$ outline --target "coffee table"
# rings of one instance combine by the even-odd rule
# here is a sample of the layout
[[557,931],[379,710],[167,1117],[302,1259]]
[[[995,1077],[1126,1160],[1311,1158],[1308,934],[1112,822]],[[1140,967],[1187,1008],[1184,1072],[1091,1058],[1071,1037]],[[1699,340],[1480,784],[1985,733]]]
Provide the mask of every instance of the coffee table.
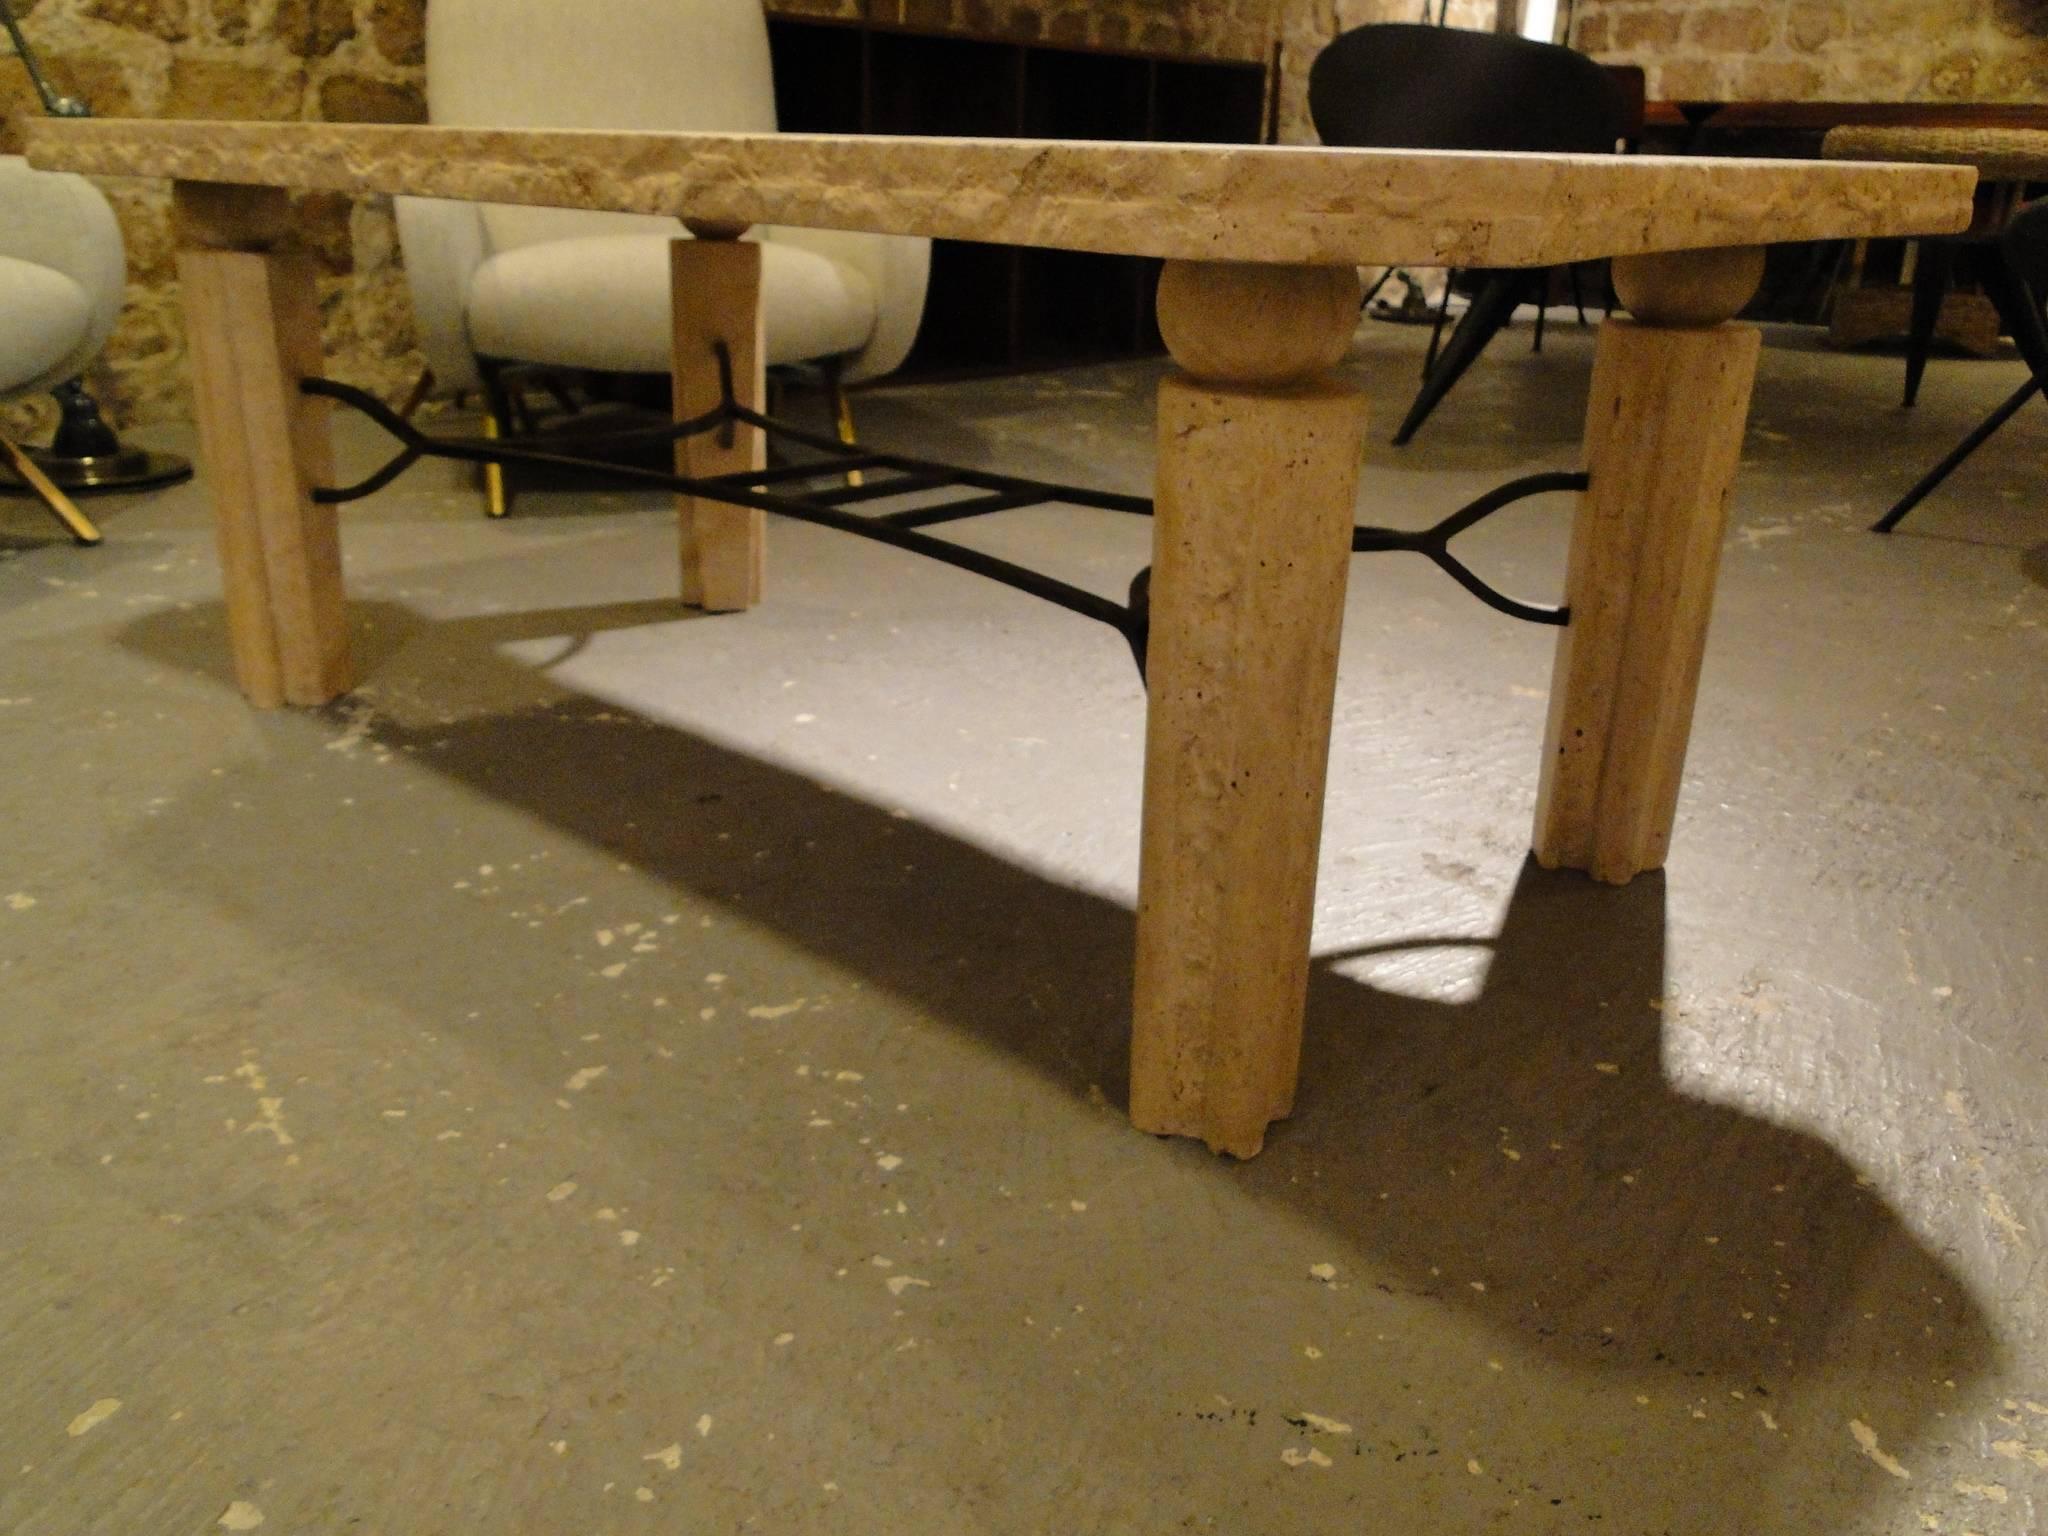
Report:
[[[1633,317],[1604,323],[1597,350],[1532,845],[1540,862],[1620,883],[1666,860],[1732,484],[1761,336],[1730,321],[1756,290],[1768,242],[1960,232],[1969,223],[1975,172],[1969,167],[949,139],[535,131],[106,120],[26,123],[27,155],[39,167],[173,180],[203,460],[214,500],[236,676],[255,705],[322,705],[352,686],[335,509],[312,494],[332,478],[324,401],[301,390],[323,367],[311,264],[291,246],[290,188],[671,214],[698,236],[675,246],[677,413],[760,399],[757,247],[738,238],[750,225],[776,223],[1164,257],[1160,325],[1180,370],[1162,385],[1148,653],[1150,699],[1142,835],[1130,1111],[1137,1126],[1249,1158],[1292,1105],[1298,1067],[1341,612],[1354,544],[1353,512],[1367,419],[1364,398],[1334,376],[1358,317],[1358,265],[1543,266],[1613,256],[1616,287]],[[709,609],[744,609],[761,592],[763,510],[686,494],[681,505],[684,597]],[[762,471],[760,432],[749,428],[681,440],[678,463],[694,479]]]

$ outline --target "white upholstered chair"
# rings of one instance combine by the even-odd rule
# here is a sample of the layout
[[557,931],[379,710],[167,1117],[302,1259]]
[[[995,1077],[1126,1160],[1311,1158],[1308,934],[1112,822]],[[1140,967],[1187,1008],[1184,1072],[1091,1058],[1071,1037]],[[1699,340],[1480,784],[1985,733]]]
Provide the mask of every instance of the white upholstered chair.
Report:
[[[427,21],[427,91],[430,119],[442,125],[770,132],[777,128],[767,34],[760,0],[608,0],[596,6],[571,0],[432,0]],[[396,212],[423,350],[439,385],[460,391],[484,387],[492,363],[518,362],[617,372],[668,373],[672,348],[670,243],[686,236],[676,220],[643,215],[400,199]],[[763,246],[761,289],[766,364],[826,362],[835,376],[856,381],[893,371],[912,348],[922,314],[931,253],[928,240],[765,227],[748,234]]]
[[[125,250],[118,222],[104,196],[81,176],[34,171],[20,157],[0,156],[0,400],[44,391],[77,375],[100,351],[119,317],[125,285]],[[101,535],[19,446],[0,437],[0,457],[81,543],[98,544]]]

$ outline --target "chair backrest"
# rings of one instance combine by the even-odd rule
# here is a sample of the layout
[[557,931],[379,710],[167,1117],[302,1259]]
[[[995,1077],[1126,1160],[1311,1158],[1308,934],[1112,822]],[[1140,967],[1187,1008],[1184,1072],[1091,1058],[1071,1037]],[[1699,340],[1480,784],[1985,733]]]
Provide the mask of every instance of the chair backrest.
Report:
[[2011,219],[2000,238],[2000,251],[2008,269],[2023,291],[2022,313],[2003,316],[2013,334],[2015,342],[2037,378],[2048,387],[2048,326],[2043,319],[2043,305],[2048,302],[2048,198],[2027,205]]
[[1315,61],[1310,75],[1310,112],[1325,144],[1348,147],[1592,153],[1611,152],[1627,131],[1628,109],[1624,91],[1600,64],[1565,47],[1499,34],[1408,24],[1377,24],[1357,28],[1336,38]]
[[[777,127],[766,25],[760,0],[485,0],[432,0],[427,13],[427,98],[432,122],[458,126],[772,132]],[[485,216],[492,246],[499,249],[660,221],[557,210],[492,207]]]
[[1641,137],[1646,124],[1647,110],[1647,75],[1643,66],[1628,64],[1602,64],[1602,68],[1617,89],[1622,105],[1621,137],[1632,144]]

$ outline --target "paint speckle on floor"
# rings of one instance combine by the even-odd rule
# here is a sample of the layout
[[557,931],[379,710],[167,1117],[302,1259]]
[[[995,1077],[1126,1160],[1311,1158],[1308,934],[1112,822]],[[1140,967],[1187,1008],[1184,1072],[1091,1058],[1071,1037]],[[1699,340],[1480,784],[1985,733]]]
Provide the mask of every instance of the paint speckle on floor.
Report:
[[642,1460],[658,1463],[669,1471],[679,1470],[682,1459],[682,1447],[678,1441],[658,1450],[644,1454]]
[[1308,1273],[1315,1279],[1325,1284],[1333,1284],[1337,1278],[1338,1270],[1334,1264],[1326,1262],[1310,1265]]
[[1992,1442],[1991,1449],[1995,1454],[2009,1460],[2028,1463],[2048,1471],[2048,1450],[2030,1447],[2018,1439],[2003,1439]]
[[930,1288],[932,1283],[924,1279],[906,1275],[889,1276],[885,1283],[892,1295],[900,1297],[913,1288]]
[[892,1172],[903,1166],[904,1160],[901,1156],[889,1153],[884,1153],[877,1156],[875,1160],[877,1166],[885,1172]]
[[577,1192],[578,1186],[575,1181],[562,1181],[547,1191],[546,1198],[550,1203],[560,1203],[570,1198]]
[[1348,1423],[1306,1411],[1301,1411],[1289,1418],[1291,1422],[1313,1434],[1347,1436],[1353,1433],[1353,1427]]
[[608,1073],[609,1069],[608,1065],[595,1065],[579,1069],[566,1080],[564,1087],[571,1092],[581,1092]]
[[1986,1190],[1983,1199],[1983,1207],[1987,1217],[2012,1240],[2017,1241],[2025,1237],[2028,1229],[2020,1223],[2006,1199],[1999,1192]]
[[24,912],[34,908],[38,904],[36,898],[24,892],[16,892],[9,895],[6,899],[6,904],[9,909],[16,912]]
[[1321,1468],[1328,1468],[1333,1465],[1332,1459],[1325,1453],[1315,1447],[1287,1447],[1280,1452],[1280,1459],[1291,1468],[1298,1468],[1308,1464]]
[[121,1399],[104,1398],[96,1401],[72,1419],[67,1427],[67,1434],[72,1437],[83,1436],[116,1414],[122,1406]]
[[776,1020],[799,1012],[806,1006],[809,1000],[804,998],[800,998],[788,1003],[773,1005],[756,1005],[748,1009],[748,1017],[763,1020]]
[[246,1501],[237,1500],[230,1503],[216,1522],[219,1528],[235,1532],[253,1531],[265,1522],[264,1512],[254,1504]]
[[243,1128],[243,1133],[266,1132],[272,1135],[280,1148],[294,1146],[294,1139],[285,1127],[282,1113],[283,1097],[263,1097],[258,1100],[259,1116]]
[[1895,1458],[1882,1450],[1876,1430],[1863,1421],[1853,1419],[1848,1423],[1852,1436],[1864,1455],[1889,1474],[1902,1480],[1910,1479],[1911,1473]]

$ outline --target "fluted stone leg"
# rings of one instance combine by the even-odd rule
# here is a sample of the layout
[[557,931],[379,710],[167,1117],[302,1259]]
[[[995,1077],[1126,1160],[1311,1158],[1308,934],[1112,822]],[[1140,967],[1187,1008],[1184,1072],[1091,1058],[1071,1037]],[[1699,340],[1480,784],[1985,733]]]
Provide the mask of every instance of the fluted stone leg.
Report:
[[[672,247],[674,419],[681,422],[716,408],[723,398],[715,347],[722,342],[730,353],[735,397],[740,404],[759,411],[766,395],[760,290],[762,257],[759,245],[737,239],[738,230],[706,229],[695,239],[676,241]],[[761,601],[765,571],[765,515],[762,511],[683,495],[678,498],[684,602],[715,612],[745,610]],[[703,478],[765,467],[765,439],[757,428],[737,426],[726,432],[679,439],[674,453],[680,475]]]
[[1355,327],[1359,287],[1353,270],[1172,264],[1160,291],[1161,326],[1183,373],[1162,386],[1148,678],[1150,692],[1138,922],[1130,1114],[1141,1130],[1198,1137],[1216,1150],[1247,1158],[1259,1152],[1269,1123],[1290,1113],[1299,1061],[1336,660],[1366,419],[1363,396],[1329,376]]
[[179,270],[190,343],[195,409],[217,533],[231,643],[238,683],[258,707],[325,704],[353,686],[336,509],[312,502],[312,489],[333,479],[326,402],[304,396],[298,386],[323,368],[314,266],[308,254],[287,248],[289,200],[282,190],[183,182],[174,187]]
[[1733,480],[1738,466],[1761,339],[1755,328],[1726,323],[1754,292],[1761,273],[1761,251],[1719,251],[1617,261],[1616,287],[1637,318],[1606,321],[1599,338],[1588,410],[1585,453],[1590,482],[1575,519],[1566,583],[1571,620],[1558,639],[1533,849],[1543,866],[1574,868],[1617,885],[1665,864],[1674,824]]

